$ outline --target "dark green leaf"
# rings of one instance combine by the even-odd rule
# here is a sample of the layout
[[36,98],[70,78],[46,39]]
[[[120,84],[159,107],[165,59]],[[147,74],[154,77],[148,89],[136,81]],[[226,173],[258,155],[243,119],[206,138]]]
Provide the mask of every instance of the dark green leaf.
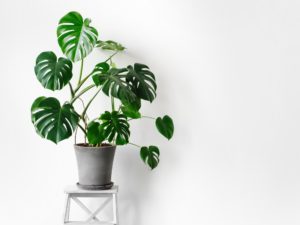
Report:
[[56,55],[53,52],[49,51],[50,52],[43,52],[38,56],[36,60],[35,71],[36,76],[39,81],[43,86],[44,87],[51,90],[59,90],[61,89],[71,80],[72,76],[72,62],[69,60],[65,58],[61,58],[57,59]]
[[59,102],[56,98],[50,97],[49,98],[45,97],[39,97],[33,102],[31,109],[31,114],[32,122],[36,128],[36,132],[41,136],[56,143],[70,137],[76,128],[78,124],[79,119],[79,115],[76,113],[71,104],[67,103],[61,106]]
[[111,40],[104,41],[98,40],[97,43],[96,47],[98,47],[104,50],[121,51],[125,50],[125,47],[121,45],[121,44]]
[[119,99],[123,102],[130,102],[135,101],[137,97],[136,96],[134,92],[132,91],[130,86],[126,81],[125,79],[127,70],[126,68],[119,69],[115,68],[111,68],[109,71],[105,72],[99,70],[99,69],[95,68],[92,74],[92,76],[93,80],[96,85],[103,85],[102,90],[107,96],[111,96],[115,97]]
[[141,118],[141,115],[139,111],[132,110],[131,108],[124,106],[122,106],[121,109],[124,115],[126,115],[128,117],[135,119]]
[[103,135],[103,131],[101,125],[100,127],[100,123],[95,121],[91,121],[88,125],[87,130],[87,136],[89,144],[94,144],[92,145],[98,144],[105,140],[105,136]]
[[101,126],[101,127],[103,134],[108,141],[111,142],[114,140],[117,145],[123,145],[128,143],[130,134],[129,128],[129,124],[127,121],[127,117],[124,115],[116,111],[114,111],[111,113],[107,111],[104,111],[106,112],[102,114],[99,119],[102,121]]
[[98,36],[98,32],[95,28],[90,26],[91,19],[85,19],[77,12],[70,12],[60,19],[59,24],[57,30],[58,43],[63,52],[68,58],[74,62],[84,59],[93,49],[96,44]]
[[139,110],[141,106],[141,100],[137,98],[135,100],[131,102],[123,101],[123,106],[121,108],[122,111],[126,116],[134,119],[141,118],[141,114],[140,114]]
[[166,114],[163,118],[159,117],[156,120],[156,126],[159,132],[168,139],[170,140],[172,138],[174,130],[174,125],[172,119],[167,115]]
[[142,159],[146,164],[150,166],[151,170],[152,169],[156,168],[159,162],[159,157],[160,153],[158,147],[154,146],[144,147],[146,146],[142,147],[140,151],[140,155]]
[[154,74],[149,70],[148,66],[144,65],[143,64],[135,63],[133,67],[128,65],[127,70],[128,68],[128,73],[126,78],[127,82],[129,82],[135,94],[140,98],[151,102],[155,99],[156,95],[156,91],[157,87]]

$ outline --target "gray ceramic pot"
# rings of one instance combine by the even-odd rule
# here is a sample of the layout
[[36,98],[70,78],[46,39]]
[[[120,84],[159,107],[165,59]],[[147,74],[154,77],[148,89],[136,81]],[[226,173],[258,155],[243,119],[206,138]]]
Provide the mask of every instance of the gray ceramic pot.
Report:
[[76,156],[78,168],[79,183],[77,184],[80,188],[85,189],[109,189],[114,185],[111,181],[111,177],[114,157],[115,153],[116,146],[87,147],[80,145],[74,145]]

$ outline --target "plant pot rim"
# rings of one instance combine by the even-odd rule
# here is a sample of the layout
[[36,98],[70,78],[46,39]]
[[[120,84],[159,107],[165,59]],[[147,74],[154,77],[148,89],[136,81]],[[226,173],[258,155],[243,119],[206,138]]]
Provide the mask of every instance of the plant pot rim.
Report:
[[88,149],[94,149],[92,150],[101,149],[109,149],[116,148],[116,145],[108,144],[107,144],[103,146],[99,146],[95,147],[91,146],[85,146],[85,144],[83,143],[78,143],[73,145],[74,147],[74,148],[78,149],[82,148],[81,149],[83,148],[87,150]]

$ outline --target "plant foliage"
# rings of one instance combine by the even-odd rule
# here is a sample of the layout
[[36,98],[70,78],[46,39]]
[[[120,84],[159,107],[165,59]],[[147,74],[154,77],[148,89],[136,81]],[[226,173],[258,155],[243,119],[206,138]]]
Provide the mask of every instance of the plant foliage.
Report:
[[[60,90],[67,85],[70,87],[70,100],[62,104],[54,97],[39,97],[33,103],[31,109],[31,119],[36,131],[40,136],[53,142],[57,143],[70,137],[78,128],[83,132],[85,140],[89,146],[100,146],[106,142],[112,145],[124,145],[129,143],[130,134],[130,121],[133,119],[150,118],[154,118],[142,115],[141,110],[142,103],[145,101],[151,103],[155,100],[157,87],[155,76],[146,64],[137,63],[126,66],[118,67],[114,61],[113,57],[118,53],[125,50],[125,47],[119,43],[111,40],[103,41],[98,39],[98,31],[90,25],[91,19],[85,19],[77,12],[69,12],[58,21],[57,34],[58,43],[63,53],[67,58],[61,57],[57,57],[55,53],[50,51],[40,53],[37,58],[34,70],[37,78],[44,88],[54,91]],[[83,68],[84,60],[92,51],[96,47],[106,51],[112,51],[112,55],[98,63],[90,73],[84,74]],[[106,110],[102,113],[96,114],[96,119],[90,120],[87,112],[92,102],[96,101],[96,96],[101,92],[110,98],[111,106],[111,110]],[[156,168],[159,162],[160,150],[155,146],[151,145],[148,147],[140,147],[140,155],[143,161],[152,169]],[[155,121],[157,129],[162,135],[168,139],[172,138],[174,131],[174,125],[172,119],[166,115],[163,117],[158,117]],[[80,61],[80,69],[78,80],[74,85],[72,68],[74,63]],[[84,96],[86,92],[91,92],[95,91],[92,97],[86,102]],[[75,110],[76,102],[80,100],[84,104],[78,110],[79,114]],[[88,82],[93,84],[87,85]]]

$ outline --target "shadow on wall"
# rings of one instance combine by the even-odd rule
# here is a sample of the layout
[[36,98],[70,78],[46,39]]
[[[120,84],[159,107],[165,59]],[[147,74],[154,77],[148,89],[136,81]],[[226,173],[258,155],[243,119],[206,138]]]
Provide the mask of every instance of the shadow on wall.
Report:
[[152,181],[149,170],[145,166],[141,161],[139,157],[139,149],[129,146],[124,147],[119,147],[116,155],[114,175],[116,175],[114,179],[115,182],[120,185],[119,196],[119,210],[120,220],[123,224],[142,225],[141,210],[141,204],[144,204],[151,193],[151,189]]

